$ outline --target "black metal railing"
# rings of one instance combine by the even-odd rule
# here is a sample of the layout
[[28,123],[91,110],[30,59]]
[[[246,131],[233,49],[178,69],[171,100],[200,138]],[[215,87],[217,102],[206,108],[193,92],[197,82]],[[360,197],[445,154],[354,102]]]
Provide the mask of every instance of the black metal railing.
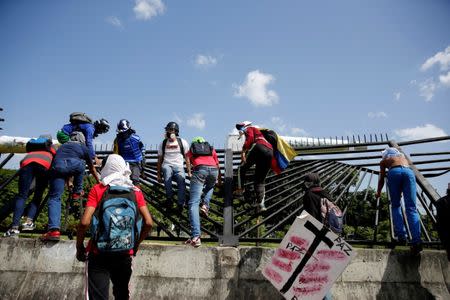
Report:
[[[334,143],[330,145],[332,138],[295,144],[298,155],[280,175],[269,173],[266,182],[266,212],[257,211],[251,196],[252,184],[252,170],[249,171],[246,187],[250,192],[250,198],[234,197],[233,192],[237,169],[240,164],[240,152],[231,150],[237,148],[217,149],[224,186],[215,189],[208,217],[202,217],[201,224],[202,235],[205,240],[217,241],[221,245],[237,245],[241,242],[279,242],[293,221],[303,210],[303,179],[308,172],[316,172],[320,174],[322,184],[345,214],[345,237],[351,243],[374,245],[387,245],[394,235],[388,192],[380,200],[374,197],[379,174],[378,165],[381,158],[380,152],[387,146],[395,146],[401,149],[425,143],[433,143],[449,140],[450,136],[397,143],[383,136],[370,136],[334,139]],[[420,221],[423,240],[426,244],[433,245],[439,243],[435,228],[436,219],[435,202],[440,196],[427,179],[444,175],[450,170],[450,152],[411,152],[407,157],[416,175],[417,187],[417,203],[421,217]],[[157,150],[147,150],[146,155],[145,175],[141,179],[141,187],[151,210],[158,229],[158,236],[153,235],[149,238],[156,239],[180,240],[189,236],[190,230],[188,209],[181,211],[166,205],[164,185],[157,180]],[[100,159],[111,153],[111,147],[101,146],[96,149]],[[0,192],[11,182],[13,178],[9,178],[0,183]],[[409,225],[403,210],[403,219],[410,238]],[[186,199],[189,193],[190,178],[186,178]],[[173,182],[174,195],[178,187]],[[4,167],[4,160],[0,165]]]

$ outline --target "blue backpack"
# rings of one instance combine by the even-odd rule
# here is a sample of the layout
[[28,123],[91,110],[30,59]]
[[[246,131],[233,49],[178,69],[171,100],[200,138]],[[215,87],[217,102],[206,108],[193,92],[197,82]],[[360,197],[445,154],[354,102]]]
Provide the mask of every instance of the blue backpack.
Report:
[[42,151],[46,151],[51,152],[52,141],[53,140],[42,137],[38,137],[40,138],[33,138],[29,140],[26,144],[26,152]]
[[105,253],[113,253],[129,251],[134,248],[136,243],[139,238],[142,224],[142,219],[140,215],[135,197],[135,192],[131,188],[116,186],[109,186],[103,195],[101,200],[94,213],[90,231],[94,242],[99,251]]
[[328,199],[326,198],[322,198],[321,201],[321,211],[323,219],[323,222],[330,230],[339,235],[343,232],[343,214],[340,208],[334,203]]

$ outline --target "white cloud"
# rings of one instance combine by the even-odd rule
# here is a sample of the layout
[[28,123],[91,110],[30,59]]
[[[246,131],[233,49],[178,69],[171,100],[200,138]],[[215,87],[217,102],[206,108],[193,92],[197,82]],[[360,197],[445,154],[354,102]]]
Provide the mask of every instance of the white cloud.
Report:
[[420,70],[425,71],[431,68],[433,65],[438,64],[440,65],[440,69],[444,71],[449,69],[450,67],[450,46],[448,46],[443,52],[439,52],[435,54],[435,55],[427,59],[423,65],[422,65]]
[[430,124],[426,124],[423,126],[419,126],[412,128],[400,129],[394,130],[395,135],[400,136],[398,137],[402,140],[413,140],[429,138],[442,136],[446,136],[447,134],[443,129],[439,128],[434,125]]
[[175,113],[174,116],[174,121],[179,124],[182,124],[183,123],[183,119],[180,117],[179,116],[179,115]]
[[245,97],[249,99],[251,103],[255,106],[271,106],[274,104],[278,103],[279,98],[277,94],[274,90],[268,90],[267,85],[273,82],[275,79],[271,74],[267,74],[263,73],[258,70],[255,70],[248,73],[245,81],[242,85],[238,85],[234,84],[233,86],[236,90],[234,96],[239,97]]
[[120,29],[123,29],[124,27],[120,19],[115,16],[110,16],[106,18],[106,22]]
[[440,75],[439,78],[441,84],[445,86],[450,87],[450,72],[449,72],[445,75]]
[[421,96],[425,98],[426,102],[430,102],[432,99],[436,90],[437,86],[431,77],[423,82],[419,83],[419,87],[420,95]]
[[395,92],[394,95],[394,97],[396,101],[399,101],[401,97],[401,93],[399,92]]
[[275,131],[280,132],[284,132],[285,128],[286,130],[286,125],[283,120],[279,117],[273,117],[272,116],[271,121],[275,129]]
[[300,128],[294,127],[295,128],[291,128],[291,134],[295,136],[309,136],[309,135],[305,130]]
[[164,3],[160,0],[135,0],[135,5],[133,9],[135,13],[136,18],[140,20],[149,20],[155,16],[163,14],[165,11],[165,7]]
[[197,113],[187,120],[187,125],[198,129],[204,129],[206,124],[202,113]]
[[387,114],[385,112],[379,111],[381,112],[369,112],[368,115],[369,118],[387,118]]
[[198,54],[195,60],[195,64],[198,66],[205,67],[211,67],[216,65],[218,60],[217,59],[217,58],[207,55]]

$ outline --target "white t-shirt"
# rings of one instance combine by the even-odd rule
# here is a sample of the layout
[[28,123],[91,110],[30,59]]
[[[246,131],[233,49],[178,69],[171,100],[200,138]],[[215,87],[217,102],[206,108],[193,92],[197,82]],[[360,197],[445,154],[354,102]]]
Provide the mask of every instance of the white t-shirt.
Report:
[[[178,166],[183,167],[184,163],[184,158],[182,154],[177,140],[172,141],[168,138],[165,149],[165,153],[162,165],[167,165]],[[181,141],[183,145],[185,154],[188,152],[190,146],[189,145],[187,141],[181,138]],[[163,143],[160,143],[158,150],[158,156],[162,156],[162,147]]]

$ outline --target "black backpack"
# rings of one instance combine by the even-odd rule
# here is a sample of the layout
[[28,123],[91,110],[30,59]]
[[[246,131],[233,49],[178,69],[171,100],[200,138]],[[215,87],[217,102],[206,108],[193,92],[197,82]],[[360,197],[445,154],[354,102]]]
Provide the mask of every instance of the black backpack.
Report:
[[85,123],[93,123],[92,119],[86,114],[82,112],[73,112],[72,114],[71,112],[69,119],[70,123],[74,124]]
[[207,142],[206,141],[204,142],[193,142],[191,145],[190,149],[191,153],[195,156],[211,156],[212,154],[213,147]]
[[266,140],[272,145],[274,151],[275,149],[276,151],[278,141],[276,132],[270,129],[260,129],[260,131]]

